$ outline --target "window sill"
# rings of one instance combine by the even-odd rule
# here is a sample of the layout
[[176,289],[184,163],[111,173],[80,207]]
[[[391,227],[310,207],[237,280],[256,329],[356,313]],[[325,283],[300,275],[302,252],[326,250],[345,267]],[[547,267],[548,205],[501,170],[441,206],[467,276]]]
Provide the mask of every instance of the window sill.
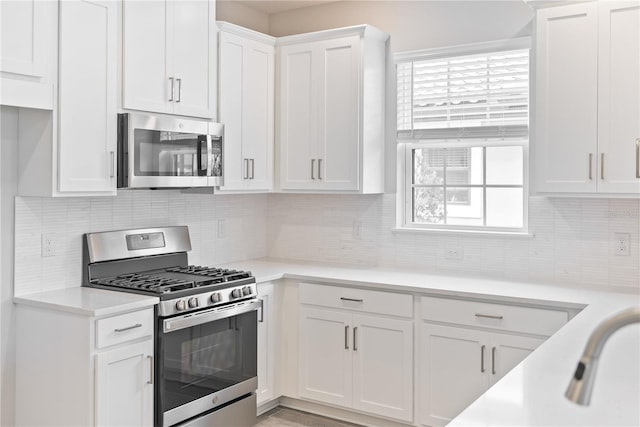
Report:
[[395,227],[390,230],[394,233],[402,234],[404,233],[413,234],[434,234],[454,236],[478,236],[487,237],[510,238],[517,238],[530,239],[536,237],[533,233],[525,232],[491,231],[475,230],[458,230],[444,229],[440,230],[436,229],[430,229],[406,227]]

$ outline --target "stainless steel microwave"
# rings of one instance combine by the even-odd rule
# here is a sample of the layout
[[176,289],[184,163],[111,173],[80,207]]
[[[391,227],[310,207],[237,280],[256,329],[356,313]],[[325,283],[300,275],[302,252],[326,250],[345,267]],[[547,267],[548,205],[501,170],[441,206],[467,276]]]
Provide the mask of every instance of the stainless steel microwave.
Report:
[[118,188],[171,188],[214,187],[222,185],[223,169],[223,125],[202,120],[129,113],[118,114]]

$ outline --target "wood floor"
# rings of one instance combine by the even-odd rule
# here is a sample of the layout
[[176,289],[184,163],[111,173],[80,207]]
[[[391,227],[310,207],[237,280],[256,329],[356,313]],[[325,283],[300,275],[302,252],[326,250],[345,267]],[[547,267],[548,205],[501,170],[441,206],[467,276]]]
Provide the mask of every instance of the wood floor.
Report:
[[265,413],[258,417],[258,423],[253,427],[275,427],[279,426],[294,427],[357,427],[357,425],[300,411],[287,408],[277,407]]

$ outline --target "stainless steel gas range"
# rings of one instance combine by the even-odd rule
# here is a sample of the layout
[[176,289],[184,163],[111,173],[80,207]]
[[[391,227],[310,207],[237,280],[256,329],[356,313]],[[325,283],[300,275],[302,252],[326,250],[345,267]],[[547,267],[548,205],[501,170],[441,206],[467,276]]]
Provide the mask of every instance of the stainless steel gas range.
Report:
[[180,426],[229,426],[248,427],[254,425],[256,418],[257,357],[257,312],[263,306],[257,295],[255,279],[250,272],[189,265],[187,253],[191,248],[188,227],[181,226],[147,229],[140,229],[84,234],[83,254],[83,286],[157,296],[161,299],[156,309],[155,336],[155,425],[159,427]]

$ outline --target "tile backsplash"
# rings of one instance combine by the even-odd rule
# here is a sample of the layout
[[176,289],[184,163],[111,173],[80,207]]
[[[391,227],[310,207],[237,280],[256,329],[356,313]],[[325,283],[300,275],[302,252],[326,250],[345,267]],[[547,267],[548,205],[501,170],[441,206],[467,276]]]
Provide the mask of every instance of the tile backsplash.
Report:
[[[169,190],[124,190],[115,197],[74,198],[53,198],[15,197],[15,296],[46,290],[77,286],[81,285],[82,233],[134,228],[141,228],[172,225],[185,225],[189,227],[192,249],[188,256],[191,264],[214,265],[247,259],[267,256],[266,233],[267,195],[228,195],[192,194]],[[41,257],[41,245],[42,233],[53,237],[55,256]],[[224,221],[220,229],[219,221]]]
[[[529,230],[534,237],[515,237],[404,232],[395,230],[395,194],[377,195],[298,195],[294,194],[216,195],[189,194],[166,190],[129,190],[120,192],[117,197],[91,198],[45,198],[17,197],[15,207],[15,295],[21,295],[46,290],[77,286],[81,283],[82,233],[170,225],[189,225],[193,249],[189,254],[190,263],[211,265],[262,257],[418,270],[554,284],[591,287],[616,287],[640,290],[640,200],[625,199],[529,198]],[[629,233],[630,256],[614,256],[614,233]],[[55,256],[41,257],[42,233],[53,237]],[[461,259],[447,259],[446,254],[450,249],[461,253]]]
[[[395,194],[359,196],[273,194],[268,198],[268,245],[270,257],[410,269],[556,284],[593,287],[604,286],[640,289],[640,199],[595,199],[531,197],[529,203],[529,230],[533,237],[514,237],[394,231],[396,210]],[[613,249],[613,233],[629,233],[631,243],[629,256],[615,256]],[[445,255],[450,250],[460,251],[462,259],[448,259]],[[361,226],[360,237],[353,230]]]

